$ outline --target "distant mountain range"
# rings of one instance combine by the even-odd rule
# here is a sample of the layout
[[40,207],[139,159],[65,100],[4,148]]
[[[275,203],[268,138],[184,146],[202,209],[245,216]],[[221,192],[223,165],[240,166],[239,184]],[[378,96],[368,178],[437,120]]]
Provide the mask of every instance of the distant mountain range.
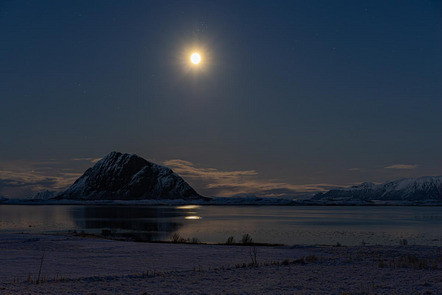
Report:
[[[125,154],[118,152],[112,152],[99,161],[91,168],[87,169],[85,173],[73,183],[74,184],[65,191],[55,195],[53,199],[90,200],[135,200],[158,199],[169,199],[202,200],[206,199],[198,194],[195,190],[180,177],[169,168],[150,162],[134,154]],[[43,198],[52,197],[50,192],[44,192],[35,197]]]
[[[59,200],[88,201],[111,201],[115,200],[130,201],[158,202],[166,204],[180,200],[186,202],[220,205],[226,204],[231,205],[239,204],[256,205],[370,205],[380,204],[401,205],[442,205],[442,176],[433,176],[402,179],[381,184],[376,184],[369,182],[365,182],[359,185],[346,188],[334,189],[324,193],[318,193],[311,198],[302,200],[251,197],[221,198],[207,198],[200,195],[178,175],[169,168],[148,161],[134,154],[125,154],[118,152],[112,152],[89,169],[66,190],[62,192],[44,191],[37,193],[32,201],[53,203]],[[4,198],[0,198],[0,202],[15,202]]]
[[407,178],[376,185],[376,184],[368,182],[363,183],[360,185],[347,188],[331,190],[325,193],[318,193],[311,199],[314,201],[344,201],[348,202],[355,201],[371,201],[375,200],[384,201],[413,201],[442,202],[442,176],[431,177]]

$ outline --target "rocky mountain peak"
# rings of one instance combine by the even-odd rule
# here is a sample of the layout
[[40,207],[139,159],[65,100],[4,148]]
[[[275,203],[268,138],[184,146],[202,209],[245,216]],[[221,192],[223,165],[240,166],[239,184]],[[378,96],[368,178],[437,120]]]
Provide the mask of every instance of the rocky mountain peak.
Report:
[[154,199],[198,199],[203,198],[179,176],[169,168],[148,161],[134,154],[127,154],[114,151],[109,154],[99,161],[92,167],[86,170],[84,174],[74,182],[74,184],[64,192],[58,195],[56,199],[102,200],[131,200]]

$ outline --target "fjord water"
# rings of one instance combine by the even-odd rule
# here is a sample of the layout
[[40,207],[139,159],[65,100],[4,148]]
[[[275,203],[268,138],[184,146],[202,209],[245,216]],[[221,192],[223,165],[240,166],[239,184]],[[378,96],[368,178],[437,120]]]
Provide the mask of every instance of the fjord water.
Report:
[[25,205],[0,205],[0,232],[65,233],[72,231],[106,235],[117,237],[129,237],[148,241],[170,240],[173,234],[177,233],[184,238],[197,238],[200,242],[223,243],[232,235],[238,243],[244,234],[249,234],[254,242],[293,245],[297,244],[310,245],[318,244],[331,245],[359,245],[363,244],[398,245],[401,241],[410,244],[442,246],[442,207],[413,207],[399,206],[395,207],[305,206],[170,206],[118,206],[72,205],[31,206]]

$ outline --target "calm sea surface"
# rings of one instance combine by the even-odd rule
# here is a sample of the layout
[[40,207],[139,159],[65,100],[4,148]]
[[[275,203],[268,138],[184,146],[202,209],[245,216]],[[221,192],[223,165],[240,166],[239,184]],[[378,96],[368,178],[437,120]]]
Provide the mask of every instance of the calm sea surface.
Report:
[[442,246],[442,207],[349,207],[341,206],[331,207],[309,206],[302,207],[282,206],[178,206],[174,207],[150,206],[106,206],[54,205],[48,206],[0,205],[0,232],[60,233],[72,231],[111,235],[119,237],[130,236],[145,240],[169,240],[176,233],[185,238],[196,238],[203,242],[224,242],[231,236],[239,242],[244,234],[249,234],[255,242],[270,243],[279,243],[289,245],[299,244],[356,245],[367,244],[398,245],[403,238],[410,244],[431,245]]

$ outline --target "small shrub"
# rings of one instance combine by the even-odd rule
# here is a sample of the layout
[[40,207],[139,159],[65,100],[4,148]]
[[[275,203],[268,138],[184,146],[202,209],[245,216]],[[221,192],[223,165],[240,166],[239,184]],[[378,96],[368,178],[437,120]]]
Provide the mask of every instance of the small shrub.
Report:
[[190,242],[190,243],[195,244],[200,244],[200,240],[198,238],[194,237],[193,237]]
[[185,239],[181,237],[179,233],[174,233],[171,238],[172,242],[177,243],[184,242],[185,240]]
[[318,257],[314,255],[310,255],[308,256],[302,257],[298,259],[292,261],[293,264],[299,264],[304,265],[308,263],[316,262],[318,261]]
[[314,255],[311,255],[307,256],[304,258],[305,262],[314,262],[318,261],[318,257]]
[[252,244],[253,242],[253,240],[249,234],[244,234],[241,241],[243,245],[244,244]]
[[405,246],[408,245],[408,241],[405,239],[400,239],[400,241],[399,242],[401,246]]
[[109,237],[111,234],[112,233],[111,230],[107,229],[102,229],[101,231],[101,235],[105,237]]
[[415,255],[409,254],[410,255],[405,255],[390,259],[388,263],[383,261],[379,261],[378,264],[379,267],[386,267],[395,269],[396,268],[401,268],[424,269],[439,269],[437,258],[433,259],[419,258]]
[[247,266],[247,264],[245,263],[241,263],[243,264],[235,264],[235,268],[246,268]]
[[281,264],[282,265],[289,265],[290,264],[290,260],[288,259],[286,259],[282,261]]
[[234,237],[232,236],[228,237],[228,238],[225,243],[227,245],[231,245],[235,243]]
[[291,262],[294,264],[299,264],[304,265],[306,264],[305,259],[303,256],[302,258],[296,259]]

